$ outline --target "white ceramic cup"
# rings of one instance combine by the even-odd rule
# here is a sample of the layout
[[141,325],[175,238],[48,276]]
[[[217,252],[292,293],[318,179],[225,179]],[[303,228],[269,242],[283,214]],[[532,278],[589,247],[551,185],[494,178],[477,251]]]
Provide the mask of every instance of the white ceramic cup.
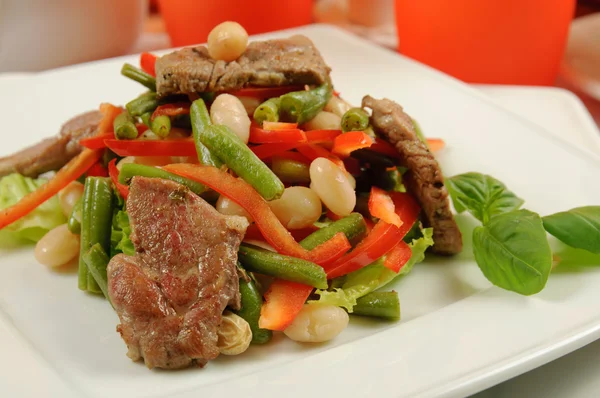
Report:
[[126,54],[133,47],[141,32],[147,8],[147,0],[0,0],[0,72],[17,71],[36,71]]

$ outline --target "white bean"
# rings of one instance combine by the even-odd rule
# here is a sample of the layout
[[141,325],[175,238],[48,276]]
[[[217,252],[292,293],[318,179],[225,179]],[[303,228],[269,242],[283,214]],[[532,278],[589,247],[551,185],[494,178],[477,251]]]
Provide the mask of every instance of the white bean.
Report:
[[60,205],[64,215],[68,217],[70,216],[73,208],[76,203],[81,197],[83,194],[84,189],[84,185],[76,181],[73,181],[59,192],[58,197]]
[[249,346],[252,339],[252,332],[249,323],[236,314],[226,311],[222,318],[222,322],[218,330],[218,340],[217,345],[219,349],[220,353],[227,355],[238,355],[246,351]]
[[244,52],[248,43],[248,35],[246,31],[238,22],[226,21],[214,27],[208,36],[207,46],[209,55],[214,59],[229,62],[233,61],[240,57]]
[[337,130],[341,129],[341,117],[333,113],[325,111],[321,111],[323,112],[318,113],[315,117],[304,124],[304,129],[307,130]]
[[327,208],[339,216],[345,216],[350,214],[353,210],[356,204],[356,195],[347,174],[342,171],[339,167],[329,160],[321,157],[314,160],[311,164],[309,169],[311,181],[310,188],[315,191]]
[[68,229],[67,224],[62,224],[49,231],[36,244],[34,252],[35,257],[38,262],[49,267],[58,267],[66,264],[77,256],[80,248],[79,235],[72,234]]
[[299,229],[308,227],[318,220],[322,212],[322,205],[319,196],[310,188],[300,186],[290,187],[285,189],[282,195],[279,199],[268,202],[271,209],[284,226],[288,229]]
[[248,142],[251,121],[241,101],[235,96],[228,94],[222,94],[217,96],[210,108],[210,113],[211,119],[214,124],[221,124],[230,128],[244,143]]
[[249,116],[253,116],[254,113],[256,109],[261,104],[261,100],[258,98],[252,97],[248,97],[240,96],[238,98],[243,105],[246,111],[246,112]]
[[216,203],[216,210],[222,214],[227,215],[232,215],[244,217],[248,220],[249,223],[252,223],[252,218],[248,212],[235,202],[226,197],[221,195],[218,199]]
[[292,340],[300,342],[310,342],[315,343],[328,341],[340,334],[347,326],[349,321],[349,316],[344,310],[336,306],[314,303],[310,304],[305,304],[292,323],[284,330],[284,334]]
[[350,104],[344,100],[336,96],[332,96],[331,98],[325,106],[324,110],[335,114],[341,118],[345,112],[352,108]]

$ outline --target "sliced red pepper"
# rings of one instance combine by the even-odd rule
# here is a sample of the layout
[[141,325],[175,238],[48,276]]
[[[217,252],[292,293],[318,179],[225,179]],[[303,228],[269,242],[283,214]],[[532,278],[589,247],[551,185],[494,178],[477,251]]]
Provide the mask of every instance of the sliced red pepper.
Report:
[[363,218],[364,220],[366,225],[367,233],[370,233],[374,227],[375,225],[375,224],[370,217],[365,217],[363,214]]
[[261,312],[259,320],[259,327],[265,329],[282,331],[288,327],[293,321],[302,308],[313,289],[311,286],[279,279],[276,279],[270,286],[264,296],[265,301],[261,308]]
[[79,141],[80,145],[86,148],[91,149],[101,149],[106,148],[105,139],[114,139],[115,137],[113,132],[109,133],[102,134],[87,138],[82,139]]
[[106,139],[105,143],[107,147],[120,156],[196,156],[196,148],[193,140],[189,139],[152,140],[128,140]]
[[330,210],[328,209],[326,213],[326,217],[330,219],[330,220],[337,221],[344,218],[334,213]]
[[98,135],[102,135],[113,131],[114,127],[113,126],[115,118],[124,111],[124,109],[113,105],[109,103],[102,103],[100,106],[100,112],[102,113],[103,117],[99,124],[98,129]]
[[390,196],[387,192],[380,188],[373,186],[371,189],[368,205],[369,211],[371,215],[397,227],[401,226],[403,222],[398,214],[395,213],[395,206]]
[[96,162],[95,164],[91,166],[85,174],[88,177],[107,177],[108,173],[107,169],[103,166],[101,162]]
[[401,240],[391,251],[387,253],[386,258],[384,261],[384,266],[389,269],[396,273],[398,273],[405,264],[411,259],[412,253],[410,246],[405,242]]
[[333,162],[341,169],[346,173],[348,173],[345,167],[344,163],[341,159],[334,155],[324,148],[318,145],[310,144],[306,144],[296,147],[297,151],[308,158],[311,162],[317,158],[321,157],[326,158]]
[[268,131],[287,130],[291,130],[299,128],[297,123],[274,122],[265,121],[262,126],[263,129]]
[[112,159],[108,165],[108,169],[109,175],[113,183],[123,199],[127,199],[129,191],[129,187],[127,185],[119,183],[119,171],[116,166],[116,159]]
[[185,115],[190,114],[190,108],[191,104],[186,102],[178,102],[176,103],[172,103],[168,104],[160,105],[156,108],[151,117],[151,120],[154,120],[156,117],[165,115],[170,117],[174,116]]
[[333,94],[334,96],[339,97],[340,95],[340,93],[338,91],[334,90],[333,89]]
[[274,130],[270,131],[251,126],[249,140],[252,143],[264,144],[269,143],[299,143],[306,142],[306,137],[303,131],[298,129],[280,130]]
[[399,228],[380,220],[360,243],[351,251],[329,266],[325,267],[328,279],[342,276],[359,269],[371,263],[387,253],[395,247],[408,232],[417,219],[420,212],[420,208],[416,200],[406,193],[391,192],[390,194],[394,203],[396,212],[404,223]]
[[188,164],[173,164],[163,167],[168,171],[202,183],[235,202],[247,211],[255,222],[256,225],[269,244],[279,253],[309,260],[321,265],[331,263],[352,247],[343,233],[337,234],[331,239],[309,252],[298,244],[277,218],[265,200],[256,191],[251,185],[217,168]]
[[395,147],[386,140],[376,137],[373,144],[368,148],[374,151],[388,156],[394,158],[399,158],[399,154]]
[[435,152],[442,150],[445,146],[445,142],[441,139],[437,138],[427,138],[427,141],[430,151]]
[[244,97],[267,98],[278,97],[287,93],[295,91],[300,91],[304,90],[304,86],[298,85],[293,86],[269,87],[249,87],[230,93],[231,94],[238,97]]
[[262,160],[278,155],[297,147],[303,143],[295,143],[282,143],[264,144],[251,147],[250,148],[257,157]]
[[147,52],[145,52],[140,55],[140,65],[142,69],[143,70],[147,73],[155,77],[156,76],[155,69],[155,65],[157,58],[157,56]]
[[99,160],[102,155],[102,150],[96,150],[84,149],[80,154],[75,157],[59,170],[54,177],[35,191],[29,193],[12,206],[4,209],[0,211],[0,229],[1,229],[25,216],[34,210],[40,205],[55,195],[70,183],[74,181],[84,174],[89,168]]
[[136,123],[135,125],[138,132],[138,137],[143,134],[143,133],[149,129],[150,128],[146,125],[142,123]]
[[308,142],[312,144],[327,144],[332,146],[335,138],[342,134],[342,130],[313,130],[305,132]]
[[[262,241],[266,241],[265,237],[262,234],[258,228],[255,224],[251,224],[247,229],[244,238],[246,239]],[[296,230],[291,230],[289,231],[296,241],[300,241],[304,239],[311,234],[319,229],[315,226]]]
[[362,131],[353,131],[340,135],[335,138],[332,150],[333,154],[343,157],[348,157],[352,152],[356,150],[370,147],[373,143],[373,139]]

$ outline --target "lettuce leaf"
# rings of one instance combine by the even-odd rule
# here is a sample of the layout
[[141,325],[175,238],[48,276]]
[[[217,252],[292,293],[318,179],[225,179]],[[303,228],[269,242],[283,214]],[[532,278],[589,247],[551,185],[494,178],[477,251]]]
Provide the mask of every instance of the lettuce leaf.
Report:
[[129,237],[131,232],[131,229],[127,212],[122,210],[115,211],[113,218],[113,222],[111,234],[111,249],[110,258],[119,253],[123,253],[127,255],[135,255],[135,249]]
[[381,258],[373,263],[361,269],[347,275],[345,280],[341,288],[337,288],[332,291],[324,290],[317,290],[316,293],[321,297],[316,302],[335,305],[346,308],[351,313],[356,303],[357,299],[386,285],[410,272],[415,264],[424,260],[427,248],[433,245],[433,228],[427,228],[422,230],[422,237],[413,240],[409,245],[412,251],[412,256],[405,266],[397,274],[390,270],[383,265],[384,258]]
[[[3,238],[13,239],[23,243],[39,241],[48,231],[59,225],[64,224],[67,220],[62,211],[57,196],[54,196],[26,216],[15,222],[3,229]],[[34,179],[23,176],[17,173],[13,173],[0,179],[0,209],[4,209],[13,205],[26,195],[34,191],[47,182],[47,180],[42,178]]]

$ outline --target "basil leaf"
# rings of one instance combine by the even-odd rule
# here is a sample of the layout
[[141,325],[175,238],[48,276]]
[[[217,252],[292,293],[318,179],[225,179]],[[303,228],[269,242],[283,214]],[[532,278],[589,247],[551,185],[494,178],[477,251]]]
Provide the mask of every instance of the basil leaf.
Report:
[[543,226],[541,217],[537,214],[527,210],[516,210],[511,212],[500,214],[491,219],[487,225],[477,227],[473,232],[473,249],[476,262],[488,280],[499,287],[525,295],[536,294],[544,288],[551,270],[552,262],[552,256],[546,233]]
[[512,191],[508,190],[504,184],[498,180],[488,175],[472,172],[454,176],[446,180],[446,185],[453,201],[454,206],[459,213],[467,210],[485,225],[493,216],[514,210],[519,209],[524,202],[524,200],[516,196]]
[[600,254],[600,206],[586,206],[576,208],[544,217],[543,222],[545,229],[552,235],[564,243],[572,247],[586,250],[592,253]]

